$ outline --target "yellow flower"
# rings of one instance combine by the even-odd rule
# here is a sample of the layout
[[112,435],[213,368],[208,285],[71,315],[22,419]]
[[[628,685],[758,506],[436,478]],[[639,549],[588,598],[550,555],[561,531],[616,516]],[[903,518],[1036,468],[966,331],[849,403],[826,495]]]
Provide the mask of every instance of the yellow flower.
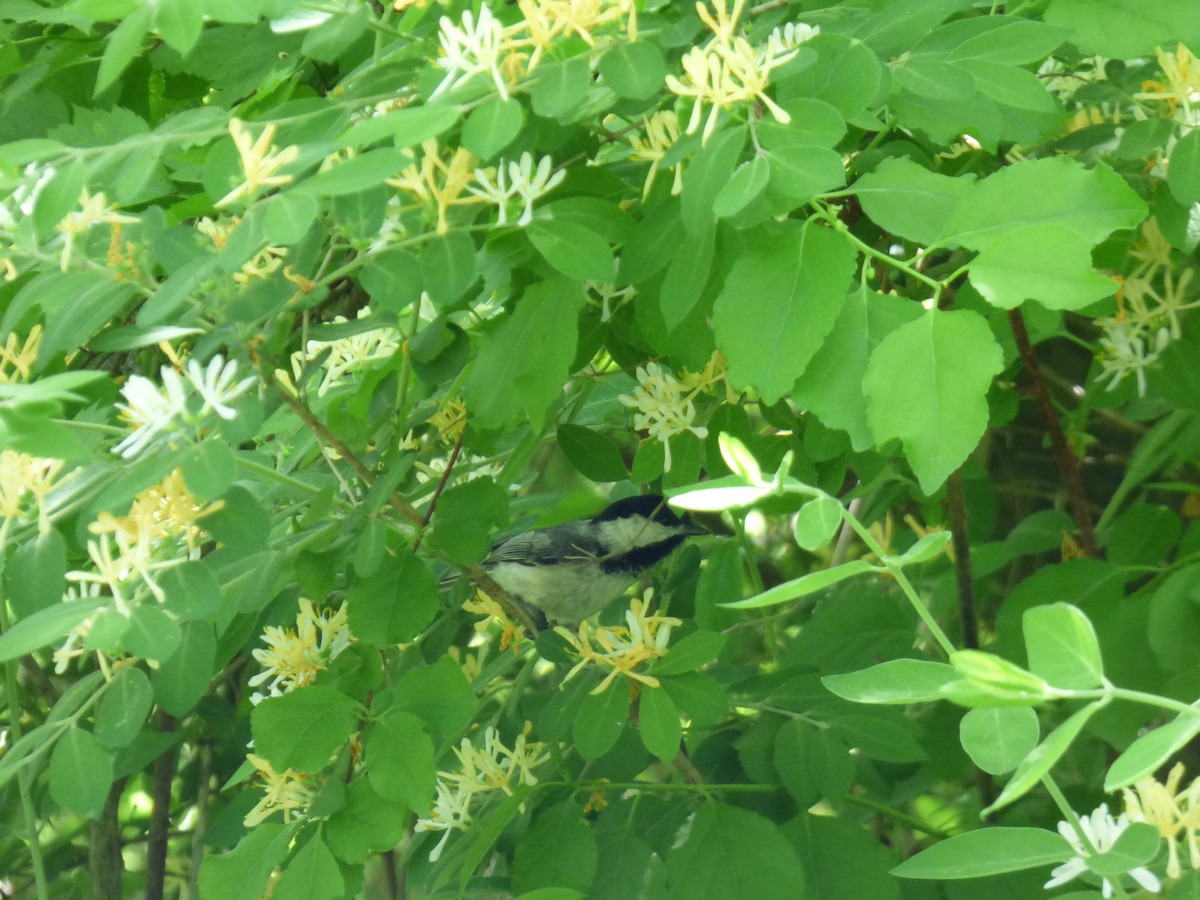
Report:
[[277,773],[268,761],[253,754],[247,754],[247,760],[255,767],[265,783],[266,790],[263,798],[243,819],[245,827],[255,827],[275,812],[282,811],[284,815],[284,823],[289,822],[294,813],[306,811],[313,798],[313,790],[308,784],[310,776],[292,769]]
[[235,117],[230,119],[229,130],[239,154],[245,180],[215,203],[214,207],[219,209],[244,196],[250,197],[263,187],[279,186],[290,183],[293,179],[291,175],[275,173],[295,160],[301,152],[297,146],[290,146],[280,150],[271,143],[277,129],[274,124],[266,125],[256,141],[242,121]]
[[514,653],[518,653],[523,636],[523,632],[520,626],[511,621],[503,607],[493,598],[482,591],[477,591],[474,598],[463,603],[461,608],[466,612],[486,617],[475,623],[475,630],[481,634],[486,633],[493,621],[501,625],[500,651],[504,651],[511,647]]
[[50,524],[43,507],[46,496],[54,486],[59,473],[64,465],[62,460],[37,457],[9,449],[0,452],[0,518],[21,518],[25,516],[24,497],[30,494],[39,511],[39,527],[42,532],[49,531]]
[[1167,103],[1170,116],[1174,117],[1181,108],[1188,119],[1194,105],[1200,104],[1200,63],[1185,44],[1179,43],[1174,54],[1160,48],[1155,51],[1167,83],[1152,80],[1143,82],[1142,91],[1133,95],[1134,99]]
[[265,670],[249,679],[250,687],[257,687],[270,679],[266,694],[256,692],[250,699],[256,704],[268,696],[279,696],[295,688],[310,684],[350,643],[351,638],[347,625],[347,611],[345,603],[334,613],[317,613],[309,599],[301,598],[299,602],[300,609],[295,630],[271,626],[265,627],[262,639],[267,647],[252,650],[252,656]]
[[21,342],[15,333],[10,332],[5,343],[0,349],[0,383],[24,382],[29,380],[32,366],[36,361],[43,331],[40,323],[32,326],[25,341]]
[[437,214],[437,233],[442,234],[448,230],[447,214],[450,206],[478,202],[472,197],[463,197],[474,173],[474,161],[470,152],[461,147],[455,148],[448,161],[443,161],[437,139],[429,139],[422,143],[422,156],[419,166],[415,163],[409,166],[397,177],[386,182],[390,185],[403,190],[420,202],[435,209]]
[[144,491],[135,498],[127,516],[117,517],[104,511],[87,529],[94,534],[123,532],[129,542],[136,545],[143,541],[158,548],[180,535],[189,550],[195,547],[201,532],[197,521],[222,509],[225,501],[217,501],[207,506],[198,502],[185,485],[181,469],[177,469],[160,483]]
[[[629,140],[633,148],[630,158],[639,161],[652,163],[643,188],[643,200],[648,197],[659,166],[667,151],[678,139],[680,134],[678,120],[674,111],[663,110],[643,119],[646,136],[644,141],[637,133],[630,133]],[[682,190],[683,165],[682,161],[674,165],[674,180],[671,193],[677,196]]]
[[96,225],[103,223],[111,224],[134,223],[140,221],[135,217],[122,215],[108,205],[106,195],[101,191],[93,195],[84,187],[79,198],[80,211],[68,213],[57,226],[57,230],[66,236],[60,259],[60,267],[63,272],[68,268],[76,235],[86,232]]
[[570,670],[564,682],[590,664],[612,669],[591,693],[599,694],[609,687],[618,675],[623,675],[632,680],[657,688],[660,683],[657,678],[635,670],[640,665],[666,655],[672,626],[683,624],[680,619],[647,612],[654,590],[648,589],[642,599],[634,599],[626,613],[626,627],[591,626],[586,620],[580,623],[577,636],[561,625],[554,630],[567,641],[580,661]]
[[662,443],[665,451],[665,468],[669,472],[671,464],[669,438],[689,431],[699,438],[707,437],[707,429],[694,423],[697,414],[693,398],[695,394],[713,382],[704,380],[704,376],[684,376],[685,380],[678,380],[654,361],[636,369],[638,384],[631,395],[619,395],[618,400],[622,404],[636,409],[634,429],[647,431],[649,437]]
[[1191,869],[1200,869],[1200,779],[1194,779],[1185,790],[1178,790],[1184,771],[1184,763],[1177,763],[1170,772],[1164,785],[1150,776],[1136,782],[1133,790],[1123,789],[1122,793],[1130,821],[1149,823],[1157,828],[1167,844],[1169,853],[1166,873],[1169,878],[1179,878],[1182,871],[1179,855],[1178,841],[1182,840],[1186,843]]

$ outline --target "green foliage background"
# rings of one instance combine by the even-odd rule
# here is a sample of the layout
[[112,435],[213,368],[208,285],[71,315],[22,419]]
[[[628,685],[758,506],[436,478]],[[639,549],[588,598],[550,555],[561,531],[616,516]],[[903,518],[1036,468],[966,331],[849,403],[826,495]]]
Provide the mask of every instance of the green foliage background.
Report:
[[[1053,828],[1179,759],[1194,766],[1198,681],[1200,338],[1193,281],[1200,220],[1200,20],[1190,0],[781,0],[719,12],[753,59],[800,24],[759,87],[711,112],[679,93],[687,56],[713,47],[713,29],[688,2],[623,2],[498,4],[495,64],[455,73],[446,42],[488,18],[470,3],[387,6],[365,0],[8,0],[0,11],[0,376],[0,496],[5,729],[0,774],[0,883],[21,896],[343,897],[970,898],[1041,896],[1048,868],[1078,855]],[[653,573],[654,601],[679,620],[665,655],[596,693],[609,669],[584,665],[552,630],[507,646],[515,630],[460,608],[471,591],[438,592],[437,575],[477,564],[497,536],[597,512],[606,497],[664,491],[713,527]],[[439,779],[492,730],[509,747],[523,734],[547,747],[535,778],[478,799],[439,855],[426,830]],[[352,642],[322,656],[315,681],[255,698],[266,628],[292,629],[302,597],[329,616],[344,606]],[[106,570],[103,530],[174,472],[205,511],[191,536],[130,548]],[[1144,824],[1090,858],[1073,897],[1137,890],[1124,874],[1148,866],[1171,897],[1195,897],[1200,875],[1167,871],[1168,842]],[[246,758],[248,742],[267,767],[303,773],[306,802],[246,825],[265,788]],[[232,362],[222,407],[183,373],[218,356]],[[191,392],[155,431],[132,392]],[[63,460],[55,487],[30,494],[29,458]],[[521,22],[537,14],[570,21],[538,47]],[[477,196],[503,176],[530,189],[500,205]],[[683,132],[658,145],[647,129],[667,111]],[[666,397],[652,411],[636,394],[653,387]],[[602,626],[624,622],[623,602],[601,614]]]

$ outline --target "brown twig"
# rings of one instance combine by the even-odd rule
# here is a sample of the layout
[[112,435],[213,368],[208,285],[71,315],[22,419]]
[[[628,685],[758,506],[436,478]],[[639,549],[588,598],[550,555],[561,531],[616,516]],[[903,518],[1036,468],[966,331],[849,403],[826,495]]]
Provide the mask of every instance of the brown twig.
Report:
[[[174,746],[155,759],[153,770],[152,809],[148,830],[145,871],[146,887],[145,900],[162,900],[164,891],[172,783],[175,773],[176,750]],[[158,725],[160,733],[173,731],[175,718],[166,712],[160,712]]]
[[91,881],[92,894],[95,900],[121,900],[122,892],[123,859],[121,853],[121,838],[118,814],[119,801],[127,779],[122,778],[112,784],[100,816],[89,825],[88,875]]
[[967,531],[967,511],[961,470],[956,470],[948,479],[946,505],[950,521],[956,575],[963,647],[970,649],[979,649],[978,619],[973,584],[969,539]]
[[1095,558],[1099,556],[1092,518],[1079,469],[1079,460],[1069,448],[1056,411],[1051,400],[1024,322],[1018,309],[1009,310],[1009,321],[1024,366],[1029,377],[1031,386],[1045,421],[1078,534],[1080,547],[1085,555]]

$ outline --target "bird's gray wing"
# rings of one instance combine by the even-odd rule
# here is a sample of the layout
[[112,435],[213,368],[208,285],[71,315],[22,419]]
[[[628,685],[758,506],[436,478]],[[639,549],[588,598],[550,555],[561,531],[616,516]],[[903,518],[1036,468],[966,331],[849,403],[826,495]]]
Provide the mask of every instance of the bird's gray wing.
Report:
[[507,562],[512,562],[530,565],[542,565],[565,561],[595,558],[603,554],[602,549],[593,541],[570,530],[557,527],[551,527],[518,534],[497,544],[483,564],[485,568]]

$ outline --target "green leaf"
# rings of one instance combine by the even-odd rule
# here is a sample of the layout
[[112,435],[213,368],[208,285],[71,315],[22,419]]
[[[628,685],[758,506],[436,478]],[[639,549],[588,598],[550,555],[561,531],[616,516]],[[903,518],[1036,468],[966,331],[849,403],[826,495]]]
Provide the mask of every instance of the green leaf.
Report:
[[673,198],[648,209],[645,215],[635,226],[622,250],[619,268],[619,276],[621,284],[630,284],[645,281],[666,266],[675,256],[684,241],[685,231],[679,213],[679,203]]
[[154,673],[152,680],[156,702],[172,715],[181,717],[191,710],[205,693],[214,674],[217,645],[212,625],[203,621],[191,621],[183,625],[181,643],[174,653],[164,661]]
[[993,775],[999,775],[1013,770],[1037,745],[1040,732],[1037,714],[1029,707],[995,707],[969,710],[960,721],[959,736],[963,748],[979,768]]
[[714,305],[713,326],[717,341],[728,360],[730,380],[737,387],[754,387],[768,404],[776,402],[803,372],[838,318],[857,255],[847,238],[810,220],[802,227],[756,241],[737,258]]
[[[599,852],[598,870],[603,872],[603,877],[596,879],[587,895],[589,900],[664,900],[666,873],[663,861],[638,834],[634,828],[619,827],[605,828],[605,820],[601,819],[597,826],[597,841]],[[561,900],[573,900],[565,897]]]
[[867,415],[877,445],[898,438],[924,492],[931,495],[966,459],[975,448],[988,423],[987,393],[993,377],[1003,369],[1003,356],[984,318],[970,310],[948,311],[930,310],[918,319],[889,333],[872,352],[863,385],[868,400]]
[[433,529],[428,538],[430,545],[443,550],[456,562],[465,563],[481,559],[491,546],[491,536],[495,529],[502,527],[508,523],[508,495],[489,479],[479,478],[446,490],[439,501],[433,521]]
[[361,865],[372,852],[382,852],[393,849],[403,837],[411,822],[410,813],[400,804],[385,800],[372,789],[368,778],[356,778],[347,786],[344,805],[330,816],[326,826],[325,836],[333,853],[341,860],[350,864]]
[[1035,300],[1052,309],[1079,309],[1114,293],[1119,285],[1115,280],[1100,275],[1092,268],[1090,244],[1075,232],[1058,225],[1032,225],[1006,233],[996,239],[970,264],[970,281],[988,302],[1003,309],[1013,309],[1029,298]]
[[757,156],[739,166],[714,198],[713,212],[719,218],[728,218],[735,215],[760,196],[766,187],[770,176],[770,164],[765,156]]
[[530,241],[543,257],[559,272],[576,279],[610,283],[616,279],[616,268],[608,241],[594,231],[572,222],[557,221],[538,217],[525,229]]
[[1167,183],[1172,196],[1182,204],[1188,206],[1200,200],[1200,132],[1192,130],[1181,137],[1171,151],[1167,173]]
[[1079,710],[1048,735],[1045,740],[1023,759],[1011,778],[994,802],[982,811],[981,815],[986,816],[1018,799],[1031,789],[1048,773],[1067,750],[1091,717],[1102,707],[1102,703],[1092,703]]
[[411,106],[352,123],[334,144],[336,148],[360,147],[383,140],[393,140],[398,149],[417,145],[429,138],[438,136],[458,121],[461,111],[457,106]]
[[920,317],[922,311],[919,304],[894,296],[882,295],[868,289],[864,284],[850,292],[830,333],[792,389],[792,398],[799,407],[809,409],[828,427],[847,431],[855,450],[862,452],[874,443],[867,421],[867,401],[862,387],[871,353],[886,336],[899,327]]
[[370,576],[356,580],[347,592],[348,622],[351,632],[359,639],[381,648],[412,640],[431,622],[439,607],[439,601],[436,580],[426,563],[406,548],[385,560]]
[[550,404],[560,396],[574,358],[578,332],[578,314],[584,302],[582,292],[571,282],[555,280],[532,285],[524,293],[512,314],[503,320],[497,328],[482,335],[478,357],[463,389],[465,402],[481,428],[501,428],[510,426],[524,417],[536,428],[541,427]]
[[656,661],[650,668],[650,672],[655,675],[675,675],[695,671],[717,658],[725,646],[727,639],[726,635],[719,632],[701,630],[693,632],[672,644],[666,656]]
[[1074,855],[1070,844],[1058,833],[1043,829],[1020,827],[990,827],[975,830],[946,839],[924,850],[892,869],[892,874],[898,877],[941,880],[984,877],[1062,862]]
[[952,534],[948,531],[939,531],[929,533],[922,537],[906,551],[898,556],[889,556],[885,557],[886,562],[893,565],[906,566],[929,561],[939,555],[952,539]]
[[1054,693],[1044,680],[1001,657],[991,653],[969,649],[951,653],[950,663],[959,674],[983,689],[994,693],[998,697],[1011,696],[1022,698],[1047,699]]
[[204,8],[191,0],[160,0],[155,6],[155,25],[164,42],[182,57],[186,57],[196,44],[203,26]]
[[818,497],[806,503],[798,512],[794,524],[793,532],[797,545],[813,553],[823,547],[834,537],[842,523],[842,507],[840,502],[832,497]]
[[[373,254],[370,261],[358,275],[359,282],[371,297],[373,303],[385,309],[400,311],[419,298],[422,286],[422,263],[416,256],[403,249],[391,248],[381,253]],[[464,259],[454,261],[460,266],[466,261],[463,279],[469,275],[474,281],[474,245],[468,240]],[[452,287],[438,283],[444,296],[452,292]]]
[[584,760],[590,762],[604,755],[615,745],[623,730],[629,714],[630,693],[623,682],[610,684],[602,693],[586,695],[579,706],[578,713],[573,723],[572,734],[576,748]]
[[[38,193],[32,216],[35,231],[41,237],[47,237],[62,221],[67,214],[79,208],[81,194],[87,183],[87,169],[80,163],[76,162],[67,165],[55,172]],[[46,280],[53,279],[58,282],[63,276],[49,275]]]
[[475,696],[461,668],[449,656],[443,656],[431,665],[410,670],[402,675],[397,683],[395,709],[410,711],[420,717],[432,732],[444,738],[453,739],[466,730],[478,706]]
[[963,67],[947,63],[937,54],[912,55],[906,65],[895,67],[892,71],[896,85],[917,96],[937,101],[960,102],[972,100],[977,93],[974,78]]
[[554,887],[568,888],[587,893],[596,875],[598,855],[595,837],[579,805],[569,799],[549,809],[540,810],[531,828],[518,840],[513,857],[512,868],[513,889],[519,893]]
[[1053,0],[1045,15],[1046,21],[1072,30],[1070,40],[1083,52],[1121,59],[1152,54],[1158,46],[1173,46],[1178,40],[1193,45],[1200,39],[1200,27],[1186,14],[1191,8],[1186,0]]
[[684,241],[672,258],[659,293],[659,302],[666,328],[670,330],[677,328],[690,314],[703,295],[713,265],[716,231],[714,227],[710,227]]
[[1085,614],[1076,607],[1064,602],[1028,608],[1023,614],[1023,627],[1030,670],[1056,688],[1067,690],[1086,690],[1099,687],[1103,684],[1103,666],[1099,643],[1092,625]]
[[1028,225],[1057,225],[1073,232],[1090,245],[1097,244],[1115,230],[1133,228],[1146,216],[1146,205],[1120,176],[1102,164],[1090,170],[1066,156],[1022,161],[1006,167],[975,184],[966,198],[952,213],[941,237],[941,244],[952,246],[956,244],[982,251],[1004,235]]
[[315,220],[320,208],[320,203],[312,194],[296,191],[290,191],[272,196],[266,203],[266,215],[264,221],[264,233],[269,243],[288,246],[298,243],[305,235]]
[[724,900],[795,900],[799,886],[804,880],[803,870],[795,852],[773,823],[752,811],[707,800],[695,814],[682,845],[672,850],[666,859],[672,897],[718,897]]
[[12,660],[60,640],[106,604],[108,598],[82,598],[68,602],[63,602],[38,611],[19,621],[0,636],[0,663]]
[[1106,852],[1087,856],[1084,860],[1089,871],[1101,876],[1112,877],[1121,875],[1136,867],[1151,862],[1157,854],[1162,839],[1157,827],[1147,822],[1134,822],[1121,832],[1113,846]]
[[830,148],[820,146],[790,145],[768,149],[766,156],[770,173],[770,186],[773,191],[794,202],[805,202],[822,192],[842,187],[845,183],[845,174],[842,156]]
[[531,90],[530,97],[533,110],[537,115],[547,118],[570,120],[578,110],[588,90],[591,79],[589,63],[586,56],[576,56],[560,62],[546,62],[537,68],[538,77]]
[[141,51],[143,39],[151,24],[154,7],[148,4],[135,6],[133,10],[122,17],[116,28],[107,35],[105,47],[97,73],[94,95],[98,95],[112,85],[115,81]]
[[597,482],[615,482],[628,479],[628,472],[620,450],[611,437],[597,430],[567,423],[557,426],[556,436],[559,449],[574,468],[590,480]]
[[461,137],[462,145],[482,161],[490,160],[512,143],[524,125],[524,110],[519,101],[513,99],[503,100],[497,96],[485,101],[471,113],[464,124]]
[[182,632],[179,624],[168,612],[155,606],[140,605],[133,608],[128,618],[128,626],[121,638],[121,642],[125,649],[134,656],[158,662],[166,661],[181,644]]
[[17,545],[12,554],[3,573],[8,599],[16,616],[22,620],[41,610],[57,605],[61,601],[66,589],[66,543],[58,530],[52,527],[44,532],[39,532],[35,538]]
[[372,787],[385,799],[402,802],[420,816],[428,816],[437,779],[434,763],[435,752],[433,742],[425,732],[421,720],[410,713],[392,710],[375,721],[367,732],[365,743],[366,765]]
[[854,762],[848,747],[841,737],[801,719],[789,719],[776,732],[774,740],[774,764],[785,787],[801,807],[809,808],[823,798],[833,803],[839,803],[848,792],[854,777]]
[[343,195],[362,191],[383,183],[387,179],[399,173],[409,162],[408,157],[400,151],[392,148],[382,148],[368,151],[340,162],[298,183],[293,190],[315,196]]
[[748,599],[717,605],[733,609],[753,609],[777,605],[795,600],[859,574],[876,570],[874,566],[860,559],[826,569],[810,573],[776,586]]
[[862,703],[908,704],[941,700],[941,687],[958,677],[955,669],[947,664],[916,659],[900,659],[884,662],[860,671],[823,677],[821,681],[831,692],[844,699]]
[[49,775],[50,797],[63,808],[89,819],[97,818],[103,808],[113,780],[112,756],[90,732],[72,725],[56,744],[50,758]]
[[1200,716],[1181,714],[1178,718],[1139,737],[1130,744],[1111,765],[1105,778],[1104,791],[1110,793],[1133,784],[1142,778],[1152,774],[1191,741],[1200,731]]
[[223,599],[217,578],[203,561],[193,559],[172,567],[157,577],[165,596],[164,607],[182,620],[207,618],[216,614],[222,607]]
[[730,180],[745,140],[745,131],[741,128],[733,128],[717,133],[693,158],[685,170],[681,198],[681,218],[688,233],[694,236],[702,234],[710,228],[715,218],[714,205],[716,198]]
[[666,73],[665,63],[661,50],[655,45],[646,41],[618,41],[599,59],[599,72],[604,81],[617,96],[634,100],[642,100],[654,95],[662,86]]
[[265,549],[271,530],[271,522],[264,508],[246,488],[236,484],[227,490],[222,498],[224,504],[220,509],[204,518],[204,528],[213,538],[229,547],[244,550]]
[[334,900],[345,896],[345,881],[336,860],[322,839],[319,832],[314,832],[312,836],[295,854],[288,862],[279,879],[272,887],[270,893],[272,900]]
[[971,176],[951,177],[932,172],[907,157],[894,157],[885,160],[873,171],[858,179],[852,187],[867,215],[878,225],[888,231],[927,246],[936,245],[948,222],[970,192],[974,180]]
[[136,736],[150,711],[153,700],[153,692],[148,678],[142,670],[133,666],[126,666],[117,671],[101,699],[96,715],[94,729],[95,737],[101,742],[111,747],[123,747],[131,743]]
[[265,698],[252,712],[251,721],[256,753],[269,760],[277,772],[292,768],[305,772],[318,772],[325,768],[334,752],[349,739],[357,724],[358,706],[351,698],[333,689],[319,685],[308,685],[293,690],[281,696]]
[[677,708],[669,693],[664,688],[643,685],[639,694],[639,729],[643,743],[647,750],[667,765],[679,754],[682,737],[682,729]]
[[1010,16],[999,15],[978,18],[982,30],[965,40],[950,51],[949,58],[953,60],[966,59],[976,59],[1018,65],[1040,62],[1070,37],[1070,31],[1031,19]]
[[742,484],[742,478],[735,476],[711,480],[704,483],[711,486],[685,490],[681,493],[671,495],[670,500],[671,505],[683,510],[703,512],[715,512],[751,506],[774,492],[770,486],[750,486]]
[[183,457],[182,462],[183,478],[188,489],[199,501],[206,502],[215,500],[225,493],[232,484],[237,471],[237,464],[232,450],[227,443],[218,439],[212,438],[202,441]]
[[265,895],[272,872],[286,859],[295,828],[274,823],[262,823],[245,835],[233,850],[225,853],[205,856],[199,874],[200,896],[226,898],[230,900],[255,900]]

